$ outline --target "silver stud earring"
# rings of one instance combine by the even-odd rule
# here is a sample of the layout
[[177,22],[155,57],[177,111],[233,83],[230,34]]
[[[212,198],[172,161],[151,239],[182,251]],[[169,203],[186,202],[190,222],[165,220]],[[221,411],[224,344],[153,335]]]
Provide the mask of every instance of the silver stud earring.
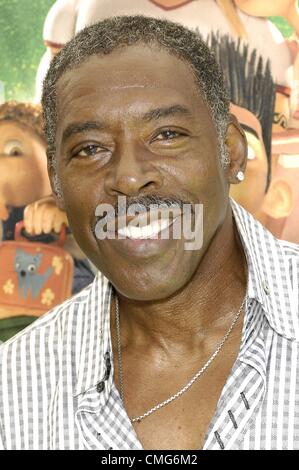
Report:
[[239,171],[236,176],[236,177],[238,180],[240,182],[244,180],[245,176],[243,171]]

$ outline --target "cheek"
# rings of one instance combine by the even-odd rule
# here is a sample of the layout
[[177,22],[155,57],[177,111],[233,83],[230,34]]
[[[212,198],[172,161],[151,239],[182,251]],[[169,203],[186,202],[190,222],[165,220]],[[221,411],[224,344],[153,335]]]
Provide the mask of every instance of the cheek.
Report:
[[86,238],[90,241],[93,240],[92,229],[92,225],[97,205],[103,200],[102,183],[102,178],[100,178],[96,175],[91,176],[79,171],[60,171],[58,167],[58,173],[60,180],[61,187],[64,203],[64,207],[72,230],[76,238],[80,238],[81,244]]
[[258,158],[252,161],[248,161],[245,174],[245,182],[258,190],[264,190],[266,184],[267,174],[268,167],[267,169],[267,162]]
[[24,157],[7,157],[0,161],[0,191],[4,193],[8,200],[7,203],[15,206],[28,204],[39,197],[38,189],[39,187],[38,183],[40,174],[35,164],[31,159]]
[[194,159],[190,159],[181,172],[177,187],[181,187],[186,190],[192,196],[192,200],[199,204],[203,204],[203,248],[208,245],[216,230],[220,226],[224,219],[226,211],[228,196],[228,185],[222,168],[217,156],[212,153],[206,153],[206,157]]
[[212,196],[215,192],[219,190],[219,185],[217,184],[217,180],[222,180],[220,176],[221,172],[217,157],[214,153],[205,151],[198,154],[198,156],[194,150],[194,157],[185,156],[176,161],[169,173],[174,180],[182,187],[197,195],[201,198],[205,199],[210,195]]
[[70,180],[69,184],[62,184],[62,191],[64,202],[65,208],[70,224],[76,227],[80,224],[80,230],[85,230],[89,224],[90,214],[94,212],[93,206],[94,200],[92,192],[87,190],[84,186],[73,186]]

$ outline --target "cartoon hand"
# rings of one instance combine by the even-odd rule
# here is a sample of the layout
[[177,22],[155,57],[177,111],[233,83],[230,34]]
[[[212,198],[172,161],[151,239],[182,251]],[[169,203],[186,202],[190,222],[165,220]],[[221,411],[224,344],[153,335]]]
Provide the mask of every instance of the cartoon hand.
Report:
[[32,235],[40,235],[42,232],[47,234],[52,231],[59,233],[61,230],[63,224],[68,225],[67,217],[65,212],[61,211],[57,206],[53,197],[54,196],[48,196],[30,204],[25,208],[24,213],[24,223],[26,232]]

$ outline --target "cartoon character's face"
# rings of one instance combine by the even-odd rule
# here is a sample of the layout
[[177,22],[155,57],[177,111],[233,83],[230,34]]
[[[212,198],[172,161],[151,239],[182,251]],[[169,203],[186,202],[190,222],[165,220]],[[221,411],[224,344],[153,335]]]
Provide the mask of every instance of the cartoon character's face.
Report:
[[230,190],[230,195],[241,205],[254,215],[260,210],[265,196],[265,192],[267,184],[268,166],[267,158],[262,136],[261,127],[257,118],[249,111],[234,105],[231,105],[231,112],[237,117],[245,132],[248,143],[248,149],[247,164],[244,181],[238,185],[231,185]]
[[273,16],[285,16],[290,8],[292,8],[295,3],[296,5],[296,0],[234,0],[236,4],[241,10],[249,15],[256,16],[264,17]]
[[265,214],[264,225],[277,237],[295,243],[299,243],[299,224],[298,220],[299,200],[299,189],[298,185],[299,171],[299,157],[298,152],[299,138],[299,134],[298,130],[290,129],[272,135],[272,180],[269,190],[271,198],[266,197],[266,203],[263,208]]
[[288,214],[287,212],[283,232],[281,238],[294,243],[299,243],[299,222],[298,218],[299,210],[299,189],[298,185],[299,173],[299,154],[281,154],[278,163],[280,167],[275,176],[283,180],[286,186],[288,184],[290,200]]
[[35,274],[39,267],[41,262],[41,254],[34,255],[28,254],[21,250],[17,250],[14,267],[16,272],[22,277],[31,276]]
[[290,117],[291,110],[290,109],[290,98],[285,95],[281,93],[277,92],[275,100],[275,107],[273,119],[272,133],[283,131],[287,129]]
[[34,135],[31,130],[13,121],[0,121],[0,219],[4,220],[8,217],[7,206],[20,207],[28,204],[46,195],[51,193],[50,185],[47,172],[47,164],[45,150],[45,145],[38,136]]

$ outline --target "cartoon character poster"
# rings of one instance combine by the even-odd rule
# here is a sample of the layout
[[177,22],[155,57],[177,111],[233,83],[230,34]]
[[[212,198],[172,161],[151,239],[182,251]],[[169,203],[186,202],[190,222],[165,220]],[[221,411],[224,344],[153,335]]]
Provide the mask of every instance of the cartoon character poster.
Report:
[[[276,0],[271,2],[263,0],[86,0],[10,0],[0,0],[1,11],[0,26],[0,40],[1,44],[0,59],[0,100],[40,101],[42,82],[52,57],[83,27],[93,22],[109,16],[127,14],[141,14],[166,18],[170,20],[180,22],[191,28],[196,30],[206,38],[211,32],[227,35],[236,41],[239,39],[248,44],[251,51],[255,49],[265,64],[270,61],[272,77],[275,89],[275,101],[273,119],[271,157],[266,150],[266,160],[261,164],[261,151],[256,150],[256,145],[249,145],[249,161],[247,174],[237,194],[231,194],[251,211],[277,236],[295,242],[299,242],[299,227],[297,226],[298,194],[294,175],[298,173],[299,117],[298,104],[299,64],[298,51],[299,19],[298,6],[295,0]],[[264,195],[258,199],[259,207],[252,206],[248,196],[249,185],[253,185],[251,193],[260,193],[265,185]],[[261,177],[261,171],[267,172],[265,183]],[[268,106],[264,103],[261,97],[261,106]]]
[[[299,175],[299,4],[296,0],[82,0],[0,0],[0,184],[0,218],[2,222],[1,238],[10,211],[46,197],[47,207],[55,211],[47,180],[45,160],[45,142],[39,133],[40,110],[39,105],[43,80],[51,60],[72,37],[85,26],[110,16],[138,14],[163,18],[182,23],[186,26],[199,32],[210,44],[223,69],[231,100],[231,111],[237,116],[247,136],[249,148],[247,169],[244,180],[231,196],[251,212],[276,236],[299,244],[299,188],[297,183]],[[22,172],[41,182],[36,193],[37,184],[26,180],[17,182],[11,177],[18,172],[10,168],[17,163],[12,159],[30,145],[32,158],[25,163],[19,160],[18,164],[31,166],[31,171]],[[57,217],[62,223],[64,215],[57,213]],[[261,92],[253,95],[252,91],[257,89]],[[8,127],[7,112],[11,118]]]

